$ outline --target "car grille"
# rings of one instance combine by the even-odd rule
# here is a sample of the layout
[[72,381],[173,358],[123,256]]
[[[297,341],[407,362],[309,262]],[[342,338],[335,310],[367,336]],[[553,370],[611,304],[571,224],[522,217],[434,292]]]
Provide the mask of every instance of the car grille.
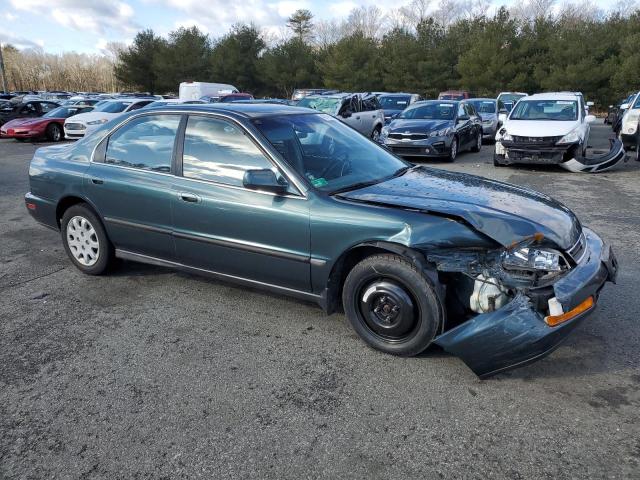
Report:
[[392,151],[392,152],[397,154],[404,155],[419,155],[425,153],[425,147],[408,147],[410,146],[405,147],[401,146],[390,145],[388,146]]
[[78,123],[68,123],[66,124],[65,125],[65,129],[70,130],[84,130],[85,128],[86,127],[82,124]]
[[577,264],[581,261],[586,252],[586,239],[584,233],[581,233],[577,241],[571,248],[566,251]]
[[412,133],[407,134],[405,133],[389,133],[388,137],[394,139],[405,140],[403,139],[414,140],[423,140],[428,138],[428,134]]
[[563,136],[536,137],[517,136],[513,135],[513,143],[517,143],[540,144],[554,144],[558,142]]

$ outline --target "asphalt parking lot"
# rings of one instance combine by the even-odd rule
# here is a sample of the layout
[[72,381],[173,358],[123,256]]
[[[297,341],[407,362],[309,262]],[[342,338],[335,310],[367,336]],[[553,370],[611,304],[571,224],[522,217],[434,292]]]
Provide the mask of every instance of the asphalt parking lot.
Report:
[[[640,478],[640,296],[637,289],[640,276],[640,163],[632,161],[600,175],[573,174],[560,169],[494,168],[491,145],[484,146],[480,154],[463,153],[454,164],[432,162],[439,167],[477,174],[539,189],[560,199],[614,246],[620,265],[618,284],[605,287],[598,310],[552,355],[532,365],[481,381],[458,359],[434,348],[416,358],[398,358],[373,351],[360,341],[340,313],[328,317],[314,305],[165,269],[124,262],[109,277],[85,277],[68,262],[58,234],[36,224],[27,214],[22,197],[28,189],[27,166],[37,144],[0,140],[0,478],[428,478],[591,478]],[[603,147],[611,129],[599,124],[592,127],[592,146]]]

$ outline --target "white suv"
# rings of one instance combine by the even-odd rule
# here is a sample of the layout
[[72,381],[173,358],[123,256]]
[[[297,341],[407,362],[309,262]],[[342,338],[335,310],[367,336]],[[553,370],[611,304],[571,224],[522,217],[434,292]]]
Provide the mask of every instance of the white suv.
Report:
[[625,110],[621,121],[620,138],[626,148],[640,146],[640,92],[637,92],[630,102],[623,104],[620,108]]
[[582,94],[573,92],[536,94],[520,99],[511,111],[503,125],[496,134],[494,165],[499,166],[513,164],[562,164],[577,157],[584,156],[590,131],[590,123],[595,122],[595,116],[587,114],[586,106]]

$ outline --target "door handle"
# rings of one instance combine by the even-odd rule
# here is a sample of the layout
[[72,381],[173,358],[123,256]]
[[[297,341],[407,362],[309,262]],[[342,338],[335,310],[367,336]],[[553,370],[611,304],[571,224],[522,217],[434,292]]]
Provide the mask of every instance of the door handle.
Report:
[[102,185],[104,183],[103,179],[97,178],[92,178],[91,181],[94,184],[98,185]]
[[186,202],[193,203],[199,203],[201,198],[197,195],[189,193],[180,193],[179,195],[180,199]]

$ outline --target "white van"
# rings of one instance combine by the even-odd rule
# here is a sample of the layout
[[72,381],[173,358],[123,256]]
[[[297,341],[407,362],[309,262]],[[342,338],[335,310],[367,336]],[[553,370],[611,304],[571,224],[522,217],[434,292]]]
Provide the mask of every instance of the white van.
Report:
[[240,92],[234,86],[226,84],[199,82],[181,82],[179,88],[179,100],[182,101],[198,100],[205,96],[216,97],[225,94],[236,93]]

